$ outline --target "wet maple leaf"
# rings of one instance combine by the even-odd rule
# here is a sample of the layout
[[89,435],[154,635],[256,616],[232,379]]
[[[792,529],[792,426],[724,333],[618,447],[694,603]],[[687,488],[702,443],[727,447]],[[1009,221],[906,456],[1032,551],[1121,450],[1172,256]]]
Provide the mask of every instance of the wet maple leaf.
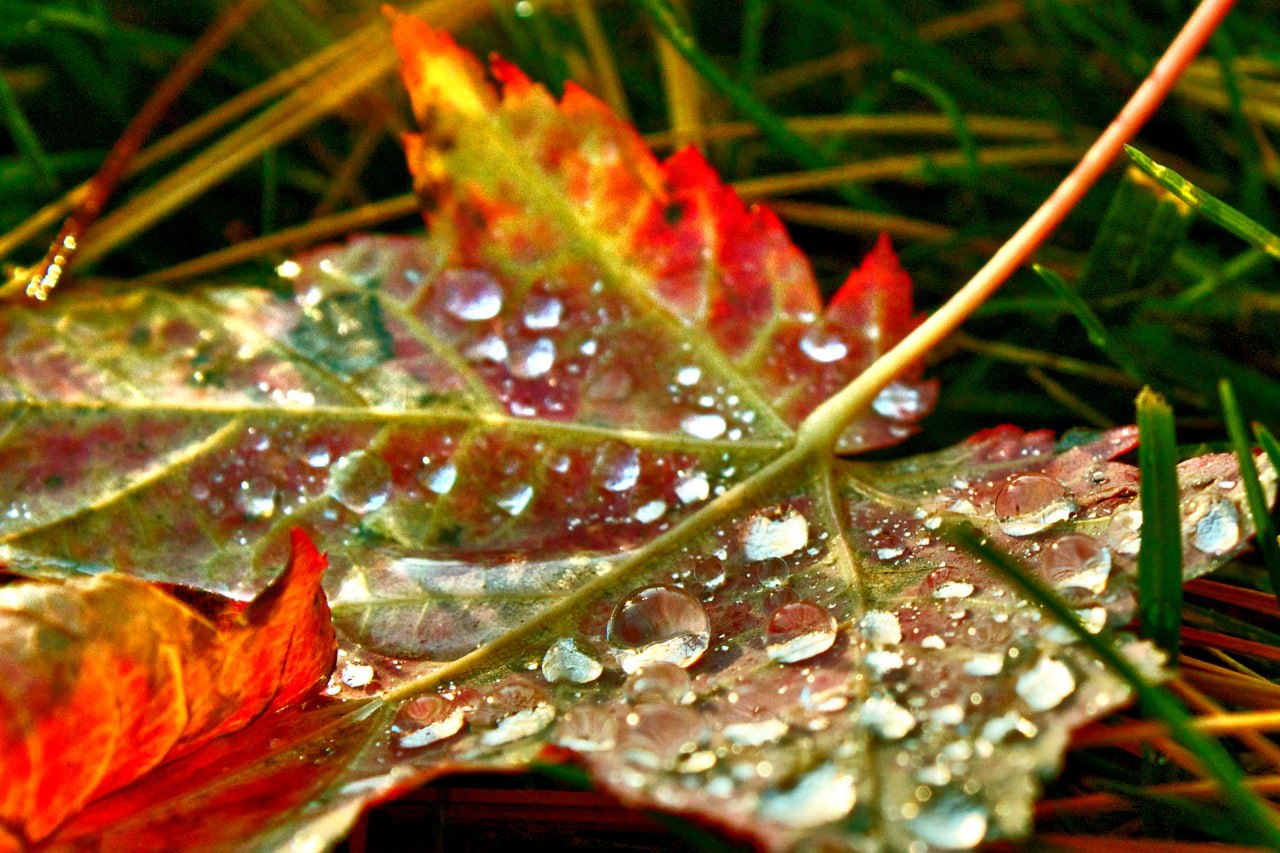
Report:
[[130,577],[110,574],[85,579],[19,583],[0,589],[0,818],[0,850],[18,850],[41,841],[86,805],[143,777],[164,762],[195,751],[213,739],[243,729],[256,718],[301,701],[320,687],[332,669],[336,646],[327,604],[319,584],[326,562],[302,532],[294,532],[292,557],[280,578],[249,603],[199,596],[205,607],[199,612],[160,588]]
[[[51,843],[94,836],[115,847],[146,846],[184,826],[200,826],[200,845],[320,846],[339,837],[364,806],[455,768],[519,768],[538,756],[573,757],[624,802],[683,812],[749,834],[768,846],[959,847],[1027,832],[1037,777],[1057,767],[1067,732],[1126,701],[1128,693],[1066,633],[935,533],[947,519],[965,518],[1044,573],[1094,626],[1123,626],[1133,617],[1137,472],[1111,460],[1134,447],[1133,429],[1069,438],[997,428],[945,452],[874,465],[796,449],[800,420],[912,327],[908,280],[883,241],[823,312],[808,266],[767,210],[745,207],[691,151],[660,163],[594,99],[571,86],[560,104],[505,62],[494,63],[495,90],[472,57],[413,19],[400,19],[395,30],[421,131],[406,146],[430,226],[428,239],[363,237],[283,265],[284,287],[66,295],[50,309],[12,309],[0,318],[0,392],[11,422],[0,452],[0,485],[13,503],[0,517],[3,557],[14,571],[44,575],[105,568],[243,594],[262,585],[291,525],[304,524],[331,552],[326,586],[342,646],[329,707],[292,711],[163,767],[143,785],[103,799]],[[1232,458],[1207,455],[1182,468],[1187,573],[1199,574],[1242,550],[1251,531]],[[840,440],[844,449],[883,446],[908,434],[931,405],[934,387],[913,372],[890,386]]]

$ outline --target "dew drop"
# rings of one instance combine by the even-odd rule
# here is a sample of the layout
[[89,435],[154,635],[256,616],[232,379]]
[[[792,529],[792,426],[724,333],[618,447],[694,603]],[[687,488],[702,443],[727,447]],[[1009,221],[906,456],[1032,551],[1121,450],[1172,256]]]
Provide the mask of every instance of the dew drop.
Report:
[[511,516],[518,516],[526,509],[532,498],[534,493],[533,487],[527,484],[517,484],[508,488],[496,498],[495,503]]
[[448,270],[442,275],[439,286],[445,291],[445,309],[460,320],[473,321],[490,319],[496,316],[501,309],[503,299],[502,290],[494,279],[485,272],[477,270]]
[[465,722],[465,711],[459,704],[436,694],[427,694],[416,697],[405,704],[398,715],[392,729],[397,736],[397,745],[402,749],[418,749],[453,736],[461,730]]
[[907,709],[898,704],[893,698],[886,696],[872,696],[864,701],[859,712],[859,722],[887,740],[898,740],[905,736],[916,726],[917,722],[913,714]]
[[936,587],[933,592],[933,597],[941,599],[962,599],[970,597],[974,591],[974,587],[972,583],[957,581],[945,581]]
[[693,474],[677,483],[675,490],[676,496],[682,503],[687,504],[701,501],[706,499],[710,494],[709,484],[706,478],[700,474]]
[[646,664],[663,661],[683,667],[692,666],[709,647],[710,627],[706,612],[694,598],[684,591],[668,586],[653,586],[640,589],[627,596],[614,610],[607,625],[606,636],[611,651],[625,672],[633,673]]
[[471,359],[488,361],[501,364],[507,360],[509,353],[506,343],[502,338],[495,334],[489,334],[468,347],[465,354]]
[[811,359],[820,363],[830,363],[844,358],[848,353],[848,346],[835,332],[823,326],[813,325],[799,338],[799,346],[802,352]]
[[1232,501],[1213,498],[1203,510],[1194,507],[1193,512],[1202,511],[1203,513],[1196,522],[1192,542],[1197,549],[1207,554],[1218,556],[1226,553],[1233,549],[1240,541],[1241,532],[1239,512]]
[[365,664],[347,663],[343,667],[339,674],[339,679],[342,683],[351,688],[361,688],[367,686],[373,681],[374,673],[373,667]]
[[968,674],[981,677],[998,675],[1004,668],[1004,654],[979,652],[972,655],[963,665],[963,669]]
[[1050,580],[1058,587],[1077,587],[1100,593],[1105,591],[1112,565],[1110,550],[1096,538],[1082,533],[1072,533],[1063,536],[1054,541],[1044,553],[1044,568]]
[[864,640],[870,644],[888,645],[900,643],[902,639],[901,625],[897,615],[891,612],[873,610],[865,613],[860,620],[860,625]]
[[663,703],[652,703],[635,706],[627,718],[627,727],[623,733],[625,739],[624,756],[632,763],[655,769],[676,769],[708,739],[709,732],[700,715],[687,707]]
[[781,510],[775,508],[754,513],[748,520],[742,532],[742,542],[746,559],[753,561],[784,557],[798,551],[807,544],[809,536],[809,524],[804,515],[792,508]]
[[1063,662],[1044,656],[1033,667],[1020,675],[1014,689],[1032,711],[1046,711],[1056,707],[1075,690],[1076,682],[1069,668]]
[[331,468],[328,492],[336,500],[357,514],[365,514],[378,509],[387,502],[391,488],[389,468],[380,455],[361,450],[357,450],[338,459]]
[[573,638],[566,637],[557,640],[548,648],[541,661],[541,671],[547,681],[553,683],[562,683],[583,684],[592,682],[599,678],[603,671],[602,664],[588,652],[581,648]]
[[511,366],[511,371],[514,376],[523,379],[532,379],[547,374],[554,365],[556,357],[556,350],[554,342],[547,338],[538,338],[530,343],[518,346],[512,355]]
[[723,435],[727,428],[727,423],[722,416],[713,413],[686,416],[681,423],[682,429],[687,433],[697,438],[705,440],[713,440]]
[[662,661],[656,661],[644,665],[629,675],[624,686],[624,695],[628,702],[635,704],[647,702],[665,702],[675,704],[690,704],[696,697],[692,690],[692,680],[686,670],[675,664]]
[[560,324],[564,304],[555,296],[539,295],[533,295],[526,301],[523,319],[525,327],[532,330],[543,330],[555,328]]
[[635,448],[617,443],[609,443],[602,446],[596,458],[595,471],[605,489],[614,492],[622,492],[633,488],[638,481],[641,473],[641,466],[638,452]]
[[274,514],[276,506],[276,487],[268,480],[256,477],[241,482],[236,495],[236,504],[248,519],[264,519],[269,518]]
[[1061,483],[1052,477],[1041,473],[1019,474],[1008,481],[995,498],[995,511],[997,520],[1002,530],[1010,536],[1024,536],[1034,534],[1071,517],[1077,507]]
[[880,391],[872,403],[872,408],[876,413],[892,420],[901,421],[913,421],[919,419],[926,411],[925,401],[919,389],[905,383],[893,382]]
[[313,444],[308,445],[304,451],[303,458],[308,465],[314,468],[323,468],[329,465],[331,460],[331,452],[328,446],[322,442],[318,442]]
[[723,584],[726,574],[723,561],[714,555],[707,554],[698,556],[693,560],[692,573],[694,580],[708,589],[714,589]]
[[581,753],[611,750],[616,746],[618,723],[616,716],[608,709],[599,705],[577,705],[568,710],[559,721],[553,733],[551,740],[558,745]]
[[944,796],[933,800],[915,817],[907,822],[908,827],[919,839],[932,847],[940,849],[971,849],[977,847],[987,835],[988,816],[983,808],[957,796]]
[[788,789],[773,789],[766,792],[761,802],[760,813],[766,819],[801,828],[812,828],[841,819],[851,811],[856,803],[856,789],[853,776],[837,769],[831,764],[824,764],[801,778]]
[[634,519],[642,523],[650,523],[662,517],[665,513],[667,509],[667,503],[659,498],[646,503],[638,508],[633,514]]
[[864,655],[863,663],[875,678],[881,678],[890,672],[901,669],[904,665],[904,659],[900,653],[886,650],[877,649],[869,651]]
[[679,385],[687,387],[695,385],[701,379],[701,370],[696,366],[687,366],[679,369],[676,375],[676,380]]
[[771,616],[766,631],[766,651],[769,659],[782,663],[794,663],[810,659],[832,648],[837,635],[835,619],[824,609],[811,601],[797,601],[778,608]]
[[480,738],[481,744],[488,746],[501,745],[536,734],[549,726],[556,718],[556,711],[544,690],[522,677],[515,677],[501,684],[488,693],[477,711],[474,721],[476,725],[487,728]]
[[452,489],[457,477],[457,471],[454,464],[448,463],[431,473],[427,481],[427,486],[429,490],[437,494],[446,494]]

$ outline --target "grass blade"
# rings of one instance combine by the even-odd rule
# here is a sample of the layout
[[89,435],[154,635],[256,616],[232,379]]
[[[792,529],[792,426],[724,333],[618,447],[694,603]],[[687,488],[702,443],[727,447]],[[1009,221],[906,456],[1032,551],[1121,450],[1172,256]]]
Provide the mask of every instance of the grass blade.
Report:
[[1140,500],[1142,513],[1141,546],[1139,556],[1139,609],[1142,634],[1154,640],[1176,663],[1178,652],[1182,602],[1182,547],[1177,474],[1177,451],[1172,408],[1157,394],[1146,388],[1137,397],[1137,422],[1139,429]]
[[1143,711],[1164,724],[1174,739],[1196,757],[1206,772],[1218,782],[1226,807],[1233,815],[1242,831],[1251,832],[1256,842],[1280,850],[1280,830],[1267,804],[1245,785],[1243,772],[1221,744],[1197,731],[1183,705],[1165,689],[1147,682],[1133,663],[1124,655],[1109,632],[1091,633],[1082,625],[1069,606],[1017,559],[993,546],[970,524],[958,524],[947,529],[948,538],[982,560],[1071,632],[1133,690]]
[[1280,259],[1280,237],[1221,200],[1199,188],[1172,170],[1157,163],[1133,147],[1125,145],[1126,152],[1136,165],[1205,217],[1275,258]]
[[1057,273],[1039,264],[1034,264],[1033,269],[1040,277],[1071,310],[1084,328],[1091,343],[1136,381],[1143,382],[1143,373],[1139,365],[1120,343],[1112,340],[1100,318],[1092,310],[1084,299]]
[[1256,531],[1257,543],[1267,567],[1273,589],[1280,594],[1280,544],[1277,540],[1265,494],[1254,458],[1252,443],[1232,385],[1229,380],[1224,378],[1219,382],[1219,394],[1228,433],[1236,457]]

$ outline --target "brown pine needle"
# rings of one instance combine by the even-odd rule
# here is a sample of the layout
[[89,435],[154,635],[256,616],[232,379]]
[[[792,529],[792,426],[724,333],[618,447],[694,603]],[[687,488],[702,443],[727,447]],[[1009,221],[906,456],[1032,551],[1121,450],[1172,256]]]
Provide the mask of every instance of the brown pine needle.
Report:
[[[1136,721],[1110,726],[1092,726],[1080,731],[1072,738],[1071,748],[1078,749],[1106,746],[1124,746],[1139,742],[1147,742],[1165,737],[1167,732],[1162,722]],[[1269,711],[1227,713],[1195,717],[1192,722],[1195,728],[1203,733],[1217,735],[1233,734],[1241,731],[1252,730],[1260,732],[1280,731],[1280,710]]]
[[1180,633],[1184,642],[1209,647],[1225,649],[1268,660],[1280,661],[1280,649],[1265,643],[1248,640],[1198,628],[1183,626]]
[[570,0],[570,6],[591,60],[592,69],[600,90],[599,95],[617,116],[629,124],[633,123],[622,82],[606,37],[596,12],[593,0]]
[[[1214,715],[1224,713],[1224,709],[1189,683],[1179,678],[1175,678],[1170,685],[1174,692],[1178,694],[1189,707],[1201,714]],[[1280,747],[1260,733],[1252,730],[1245,730],[1236,734],[1236,738],[1249,749],[1269,763],[1273,769],[1280,769]]]
[[1201,596],[1219,602],[1236,606],[1269,616],[1280,617],[1280,605],[1272,595],[1216,581],[1201,578],[1190,581],[1183,587],[1188,594]]
[[[1134,809],[1136,805],[1133,800],[1118,794],[1100,792],[1040,801],[1035,810],[1038,820],[1073,815],[1098,815]],[[1152,795],[1175,797],[1196,800],[1216,800],[1219,796],[1219,788],[1211,781],[1200,780],[1147,786],[1144,791]],[[1245,783],[1249,788],[1264,796],[1280,796],[1280,775],[1250,777]]]

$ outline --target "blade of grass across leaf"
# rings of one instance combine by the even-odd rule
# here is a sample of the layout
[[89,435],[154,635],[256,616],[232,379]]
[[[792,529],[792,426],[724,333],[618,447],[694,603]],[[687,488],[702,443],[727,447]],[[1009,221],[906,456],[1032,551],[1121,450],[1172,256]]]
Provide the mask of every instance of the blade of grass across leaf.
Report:
[[1143,635],[1151,638],[1177,661],[1182,599],[1182,549],[1177,472],[1177,451],[1172,408],[1159,396],[1146,387],[1137,397],[1137,422],[1140,433],[1139,464],[1141,475],[1140,497],[1142,514],[1141,547],[1139,558],[1139,611]]
[[1240,472],[1257,533],[1258,546],[1264,558],[1274,590],[1280,590],[1280,548],[1263,487],[1259,475],[1246,425],[1230,380],[1222,379],[1219,384],[1219,393],[1227,429],[1240,468]]
[[1144,171],[1205,217],[1272,256],[1280,260],[1280,237],[1219,199],[1194,185],[1177,173],[1159,164],[1132,146],[1125,146],[1126,154]]
[[1039,264],[1034,264],[1033,269],[1040,277],[1071,310],[1085,329],[1090,342],[1136,381],[1144,381],[1141,369],[1137,363],[1121,344],[1112,340],[1108,334],[1104,324],[1075,289],[1068,285],[1064,279],[1055,272]]
[[991,546],[975,528],[964,523],[948,528],[947,534],[952,541],[978,557],[1071,632],[1134,691],[1144,712],[1160,721],[1178,743],[1193,753],[1202,766],[1219,784],[1225,804],[1243,828],[1251,829],[1258,841],[1274,849],[1280,849],[1280,830],[1269,807],[1245,784],[1243,772],[1221,744],[1197,731],[1190,716],[1179,701],[1162,687],[1149,683],[1134,663],[1119,651],[1109,631],[1093,634],[1081,623],[1067,603],[1035,577],[1031,570],[1012,556]]
[[963,154],[971,191],[977,192],[980,184],[980,168],[977,145],[965,117],[955,101],[943,87],[921,75],[907,70],[898,69],[893,72],[892,79],[896,82],[910,87],[925,95],[943,112],[950,121]]

